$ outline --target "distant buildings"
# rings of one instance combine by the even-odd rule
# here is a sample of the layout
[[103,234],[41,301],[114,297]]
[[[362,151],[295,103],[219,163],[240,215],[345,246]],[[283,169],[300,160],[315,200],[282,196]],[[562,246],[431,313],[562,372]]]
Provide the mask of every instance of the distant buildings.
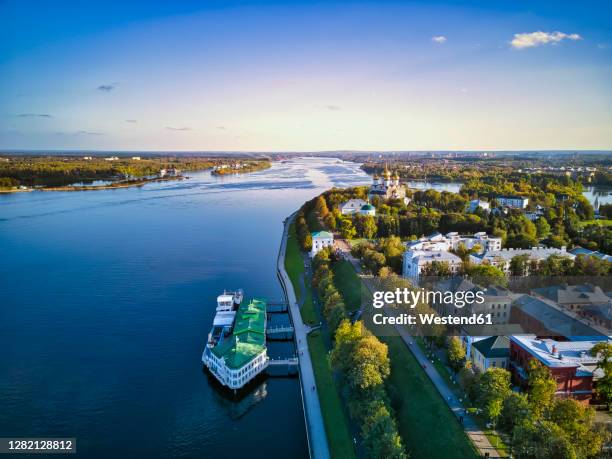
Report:
[[134,156],[130,159],[134,160],[139,161],[141,160],[141,157],[139,156]]
[[594,382],[603,376],[602,370],[596,368],[598,358],[590,355],[590,351],[597,343],[608,340],[607,336],[590,340],[566,341],[559,341],[551,339],[540,339],[534,335],[510,336],[510,367],[514,383],[525,388],[528,380],[527,370],[529,361],[535,359],[549,369],[557,385],[556,397],[571,397],[583,402],[588,403],[593,394]]
[[437,232],[429,236],[421,238],[415,241],[411,241],[406,244],[407,249],[412,250],[445,251],[456,250],[462,245],[467,249],[472,249],[478,246],[480,252],[489,251],[500,250],[502,242],[501,238],[493,237],[488,236],[485,232],[480,232],[476,233],[472,236],[462,236],[455,232],[450,232],[445,235]]
[[84,160],[90,161],[94,159],[93,158],[92,156],[84,156],[83,159]]
[[400,179],[397,171],[392,179],[391,173],[386,167],[383,175],[380,177],[374,175],[372,184],[371,184],[368,197],[371,199],[375,197],[379,197],[385,200],[392,199],[401,199],[406,205],[411,201],[406,196],[406,190],[404,186],[400,184]]
[[509,338],[505,336],[492,336],[487,338],[475,341],[471,347],[471,355],[468,356],[474,367],[480,371],[483,372],[490,368],[508,368],[509,364],[510,346]]
[[578,246],[568,252],[576,256],[581,255],[598,258],[612,263],[612,256],[605,254],[601,252],[589,250]]
[[512,208],[525,209],[528,204],[528,198],[519,196],[499,196],[496,198],[499,205],[503,207],[508,207]]
[[365,201],[361,199],[351,199],[346,202],[341,204],[339,208],[342,215],[347,215],[358,214],[370,216],[376,216],[376,210],[374,206]]
[[510,274],[510,262],[515,256],[526,255],[529,262],[539,262],[546,259],[552,255],[558,255],[574,259],[575,255],[567,252],[565,247],[558,248],[536,247],[529,249],[513,249],[513,248],[488,251],[480,255],[470,255],[470,261],[475,264],[489,264],[497,267],[505,273]]
[[327,247],[333,247],[333,234],[324,230],[319,232],[315,232],[311,234],[312,240],[312,247],[310,253],[310,257],[314,257],[319,251]]
[[112,157],[107,157],[103,159],[106,161],[117,161],[120,159],[116,156],[110,156]]
[[403,259],[403,276],[411,279],[417,283],[423,271],[433,262],[438,262],[447,264],[452,275],[457,273],[461,267],[462,261],[460,257],[449,252],[436,250],[437,251],[421,250],[408,250],[404,252]]
[[490,203],[488,202],[477,199],[475,200],[471,200],[469,206],[469,212],[474,212],[479,208],[484,209],[482,210],[489,211],[490,209]]
[[362,199],[350,199],[344,203],[340,204],[339,208],[342,215],[348,215],[356,213],[365,205],[368,203]]

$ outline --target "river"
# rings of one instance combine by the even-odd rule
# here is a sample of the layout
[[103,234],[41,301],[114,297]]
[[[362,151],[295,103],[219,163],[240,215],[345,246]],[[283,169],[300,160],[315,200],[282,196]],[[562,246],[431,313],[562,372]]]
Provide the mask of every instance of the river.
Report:
[[[78,456],[92,458],[123,457],[194,457],[217,458],[269,457],[307,458],[308,454],[298,378],[261,378],[240,401],[230,399],[202,369],[201,355],[214,313],[216,296],[224,289],[244,288],[247,295],[280,300],[282,293],[274,267],[285,218],[306,200],[335,185],[340,187],[370,183],[358,164],[330,159],[301,158],[274,164],[271,169],[248,174],[216,177],[207,172],[191,173],[189,180],[148,184],[140,188],[79,192],[37,192],[0,195],[0,350],[0,436],[77,437]],[[274,358],[293,354],[292,343],[270,343],[269,354]],[[287,316],[275,315],[273,321],[287,321]]]

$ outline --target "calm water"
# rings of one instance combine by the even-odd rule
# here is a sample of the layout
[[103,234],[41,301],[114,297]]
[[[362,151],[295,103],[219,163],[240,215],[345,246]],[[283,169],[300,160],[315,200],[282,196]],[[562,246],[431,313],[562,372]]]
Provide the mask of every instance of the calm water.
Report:
[[[224,288],[244,288],[247,295],[278,299],[282,293],[276,277],[275,264],[284,218],[305,201],[330,187],[369,183],[369,179],[356,164],[323,159],[299,159],[273,165],[273,169],[241,176],[213,177],[208,172],[194,173],[188,181],[149,184],[142,188],[81,192],[0,194],[0,436],[76,436],[80,457],[194,457],[217,458],[262,457],[308,457],[298,379],[262,378],[240,402],[229,400],[202,369],[201,354],[214,312],[216,295]],[[273,357],[293,354],[291,343],[271,343],[269,352]],[[283,316],[275,315],[273,321],[288,320]]]

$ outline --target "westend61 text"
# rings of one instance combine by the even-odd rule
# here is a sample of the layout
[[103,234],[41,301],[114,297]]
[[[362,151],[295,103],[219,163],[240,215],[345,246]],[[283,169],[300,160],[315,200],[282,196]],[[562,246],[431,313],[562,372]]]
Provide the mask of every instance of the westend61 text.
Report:
[[434,314],[421,314],[415,315],[403,313],[396,316],[386,316],[383,314],[374,314],[371,319],[375,325],[417,325],[417,317],[419,325],[492,325],[492,318],[491,314],[475,314],[468,316],[463,316],[459,317],[450,315],[446,316],[438,316]]

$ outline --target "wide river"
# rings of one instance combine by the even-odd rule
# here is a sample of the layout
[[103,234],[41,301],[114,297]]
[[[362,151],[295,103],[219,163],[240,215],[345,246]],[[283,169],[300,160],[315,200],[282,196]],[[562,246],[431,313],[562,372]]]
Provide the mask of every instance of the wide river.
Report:
[[[357,164],[330,159],[301,158],[273,165],[272,169],[244,175],[214,177],[208,172],[192,173],[187,181],[148,184],[141,188],[78,192],[37,192],[0,195],[0,437],[77,437],[78,456],[98,458],[119,457],[129,458],[184,457],[218,458],[275,457],[307,458],[307,447],[298,379],[262,377],[241,400],[233,400],[202,370],[201,355],[214,313],[216,296],[224,289],[244,288],[246,295],[280,300],[282,293],[275,273],[283,219],[307,200],[333,186],[351,186],[370,182]],[[293,354],[291,343],[270,343],[269,353],[273,358]],[[274,314],[273,321],[286,321],[288,317]]]

